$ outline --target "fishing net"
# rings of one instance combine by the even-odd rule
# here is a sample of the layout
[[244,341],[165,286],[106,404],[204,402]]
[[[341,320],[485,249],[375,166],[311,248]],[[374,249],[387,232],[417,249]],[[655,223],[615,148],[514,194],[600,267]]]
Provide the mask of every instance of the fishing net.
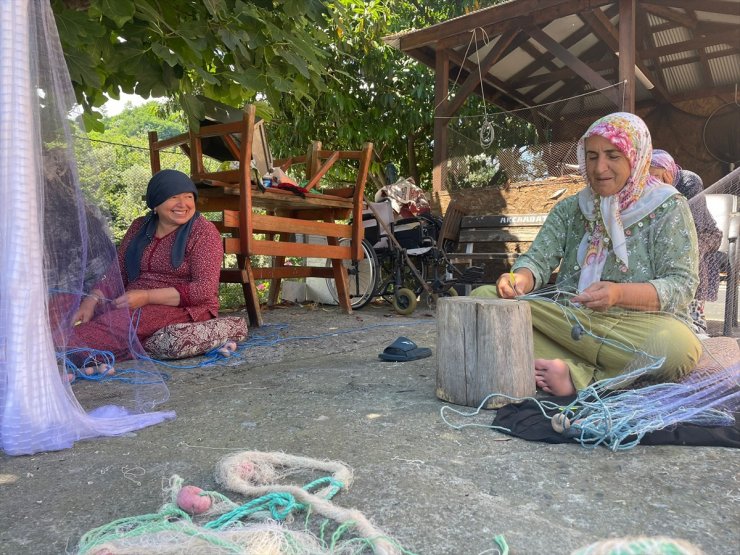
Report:
[[[360,511],[343,507],[332,501],[336,495],[351,486],[354,472],[340,461],[321,460],[281,453],[246,451],[226,456],[216,465],[215,478],[226,490],[245,497],[245,502],[239,503],[217,491],[205,491],[195,486],[185,485],[181,477],[172,475],[167,491],[169,499],[156,513],[123,518],[87,532],[80,540],[76,551],[79,555],[139,553],[156,554],[195,553],[213,553],[323,555],[358,555],[362,554],[399,555],[412,553],[377,527]],[[291,484],[288,479],[294,483],[309,480],[302,486]]]
[[14,0],[0,3],[0,42],[4,53],[0,61],[0,185],[3,200],[0,209],[0,447],[12,455],[67,448],[80,439],[124,433],[174,417],[173,413],[147,412],[169,396],[161,375],[144,361],[118,364],[142,353],[128,308],[114,312],[98,335],[104,338],[104,348],[76,330],[74,318],[81,302],[95,290],[103,291],[97,313],[112,311],[110,300],[124,293],[115,250],[104,213],[80,189],[75,160],[72,128],[79,124],[80,111],[73,92],[50,4],[45,0]]
[[[584,289],[582,259],[561,260],[557,245],[541,255],[551,265],[533,292],[518,297],[555,306],[551,325],[571,332],[569,338],[555,340],[578,356],[592,354],[606,371],[594,373],[591,380],[573,380],[580,394],[567,417],[579,423],[570,433],[588,445],[605,444],[614,449],[634,447],[645,433],[685,422],[706,425],[732,425],[739,404],[740,360],[736,342],[708,341],[717,337],[737,334],[737,238],[740,226],[737,201],[740,190],[740,169],[732,170],[714,183],[699,183],[698,188],[685,186],[696,178],[687,168],[678,169],[669,184],[679,191],[680,202],[688,201],[691,217],[680,230],[664,204],[624,220],[624,238],[604,234],[605,241],[620,240],[630,256],[644,245],[657,245],[658,237],[684,233],[689,227],[697,236],[691,248],[698,251],[699,278],[693,298],[687,293],[685,300],[660,289],[661,307],[633,306],[634,326],[652,329],[649,334],[615,333],[617,321],[631,321],[623,309],[610,309],[611,324],[570,300]],[[476,114],[451,118],[448,124],[449,157],[442,171],[443,188],[472,215],[517,214],[542,217],[533,229],[511,227],[503,231],[479,230],[491,240],[475,243],[476,262],[485,265],[486,282],[491,283],[511,268],[511,262],[529,250],[546,214],[552,215],[557,204],[577,195],[587,184],[578,159],[578,140],[595,120],[616,110],[605,95],[622,98],[619,85],[545,105],[512,112],[498,112],[482,109]],[[661,273],[664,269],[649,266],[659,262],[645,262],[643,268],[625,264],[620,272]],[[697,345],[689,363],[674,358],[679,346]],[[601,276],[602,281],[624,281],[618,273]],[[583,239],[582,252],[588,254],[588,240]],[[481,253],[502,253],[485,260]],[[573,240],[581,243],[586,227]],[[689,260],[688,252],[675,258]],[[674,329],[676,318],[683,324]],[[668,241],[664,248],[674,248]]]

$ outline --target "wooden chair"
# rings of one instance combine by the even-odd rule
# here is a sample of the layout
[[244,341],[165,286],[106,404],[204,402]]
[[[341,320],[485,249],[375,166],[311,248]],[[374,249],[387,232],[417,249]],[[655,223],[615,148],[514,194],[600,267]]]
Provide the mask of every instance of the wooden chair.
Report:
[[[270,301],[276,301],[282,278],[316,277],[334,278],[340,304],[345,313],[351,313],[347,269],[343,261],[356,261],[362,258],[362,199],[372,156],[373,143],[367,143],[358,151],[322,151],[320,143],[314,143],[306,155],[274,162],[274,166],[287,171],[303,165],[307,182],[305,198],[275,187],[262,188],[259,170],[254,181],[250,163],[257,148],[262,154],[265,150],[262,123],[256,121],[255,106],[247,105],[240,121],[200,126],[200,130],[160,141],[154,131],[149,136],[151,165],[153,173],[161,169],[160,150],[178,145],[190,156],[191,176],[199,189],[198,209],[204,212],[223,211],[222,231],[233,234],[223,242],[226,254],[236,254],[238,268],[221,270],[221,282],[242,284],[250,325],[260,326],[262,322],[255,280],[271,279]],[[353,187],[317,190],[331,168],[339,161],[351,161],[354,165],[355,181]],[[210,148],[217,140],[222,150],[229,153],[238,167],[230,169],[209,170],[204,162]],[[288,263],[287,257],[328,260],[331,264],[294,266]],[[254,257],[261,255],[273,257],[272,267],[256,266]]]

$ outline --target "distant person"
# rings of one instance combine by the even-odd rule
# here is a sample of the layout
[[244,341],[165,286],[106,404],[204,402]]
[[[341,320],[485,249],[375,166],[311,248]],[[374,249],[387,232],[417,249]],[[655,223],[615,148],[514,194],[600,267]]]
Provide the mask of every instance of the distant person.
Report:
[[223,254],[222,238],[216,227],[194,209],[198,193],[193,181],[184,173],[174,170],[162,170],[152,177],[147,187],[146,202],[152,212],[133,221],[118,248],[118,259],[125,292],[115,297],[105,279],[84,297],[72,320],[74,326],[67,346],[112,351],[117,360],[130,358],[133,348],[126,339],[133,330],[141,343],[158,330],[170,324],[209,320],[218,316],[218,286]]
[[[553,208],[527,253],[519,257],[509,273],[501,275],[495,284],[474,289],[473,296],[511,299],[522,296],[530,303],[534,332],[535,382],[538,388],[555,395],[571,395],[598,380],[617,377],[640,366],[659,363],[650,376],[662,381],[676,381],[694,368],[701,354],[701,343],[691,329],[688,307],[698,284],[698,260],[696,235],[687,201],[674,188],[649,175],[652,146],[648,128],[638,116],[628,113],[613,113],[594,122],[578,142],[579,169],[588,186],[575,195],[561,201]],[[559,267],[555,286],[561,300],[553,300],[546,286],[553,271]],[[653,360],[637,354],[647,348]],[[542,288],[547,295],[536,294]]]
[[706,335],[708,330],[705,314],[705,301],[716,301],[718,296],[719,282],[719,267],[716,255],[722,240],[722,233],[707,207],[702,180],[696,173],[680,168],[669,153],[660,149],[654,149],[649,173],[665,182],[672,185],[683,195],[690,200],[689,205],[693,217],[698,238],[699,258],[699,285],[694,299],[689,307],[696,333]]

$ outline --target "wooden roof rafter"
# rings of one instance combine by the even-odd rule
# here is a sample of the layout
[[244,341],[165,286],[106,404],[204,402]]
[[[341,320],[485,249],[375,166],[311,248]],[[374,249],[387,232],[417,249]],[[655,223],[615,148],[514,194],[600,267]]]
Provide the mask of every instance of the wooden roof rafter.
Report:
[[664,6],[678,8],[682,8],[688,10],[695,10],[699,7],[701,11],[723,15],[734,16],[738,16],[737,7],[737,3],[731,0],[650,0],[643,3],[660,7]]
[[595,89],[604,89],[603,94],[619,108],[621,104],[618,97],[611,88],[612,84],[602,77],[599,73],[595,71],[587,64],[568,50],[542,30],[537,27],[531,27],[527,31],[533,39],[561,60],[575,73],[588,83]]
[[[442,67],[450,82],[460,80],[455,98],[444,106],[449,116],[462,106],[466,95],[477,94],[507,111],[528,107],[526,120],[535,121],[534,111],[550,117],[576,117],[576,112],[608,110],[610,105],[632,111],[699,98],[729,98],[740,77],[740,0],[509,0],[427,28],[392,37],[389,42],[404,52],[432,67]],[[503,36],[511,44],[492,55],[491,47],[481,50],[487,42],[500,40]],[[444,146],[440,127],[435,126],[435,148]],[[480,59],[464,54],[467,47],[480,53]],[[436,66],[439,56],[447,56],[449,65]],[[596,97],[574,98],[590,91],[601,93]],[[435,154],[435,164],[444,160]]]
[[680,26],[693,29],[697,26],[698,22],[696,16],[688,13],[681,12],[672,7],[669,7],[647,3],[643,5],[644,11],[652,14]]
[[[710,87],[714,86],[714,81],[709,65],[706,48],[702,48],[698,50],[698,54],[700,61],[700,65],[702,73],[702,77],[704,82],[709,83]],[[696,21],[696,13],[692,10],[688,10],[687,13],[692,16]],[[696,30],[696,26],[692,28],[689,28],[691,33]]]
[[[535,103],[523,95],[518,94],[504,93],[506,87],[505,83],[493,77],[489,74],[486,74],[483,79],[483,93],[487,102],[498,103],[508,95],[518,103],[511,103],[507,102],[507,106],[502,106],[510,110],[522,107],[522,105],[529,106]],[[449,51],[449,59],[467,72],[466,79],[471,75],[477,76],[477,66],[468,59],[463,58],[463,54],[461,54],[456,51]],[[460,105],[464,102],[465,98],[459,98]],[[474,87],[471,93],[477,92]]]
[[[492,10],[481,10],[411,33],[403,35],[400,39],[400,50],[405,51],[436,44],[444,40],[444,45],[449,48],[468,44],[472,29],[480,29],[486,32],[490,37],[520,25],[521,14],[527,14],[527,23],[533,25],[543,25],[562,15],[576,11],[579,5],[583,4],[583,0],[520,0],[516,2],[509,2],[496,6],[495,14]],[[614,0],[587,0],[591,6],[611,4]]]
[[[618,30],[601,10],[590,10],[579,15],[588,25],[593,31],[595,35],[603,41],[613,53],[619,52],[619,41]],[[645,64],[641,58],[639,45],[637,49],[635,65],[654,86],[661,100],[668,101],[668,93],[663,84]]]
[[[535,84],[537,80],[549,74],[558,73],[562,79],[573,77],[573,73],[567,66],[561,67],[556,65],[553,61],[556,57],[554,53],[545,50],[543,54],[528,42],[523,45],[522,50],[532,57],[533,61],[516,73],[508,80],[512,89],[519,90],[531,84]],[[570,35],[562,41],[562,47],[570,48],[588,36],[589,29],[585,26]],[[528,92],[529,97],[537,98],[553,85],[553,81],[545,77],[534,89]],[[533,79],[532,82],[523,83],[521,79]],[[616,11],[612,6],[609,11],[616,13]],[[544,73],[538,73],[543,69]]]
[[520,32],[516,30],[503,33],[499,39],[484,57],[478,65],[478,74],[471,70],[461,86],[455,97],[450,103],[444,115],[449,116],[458,111],[468,96],[478,87],[482,84],[481,79],[482,75],[486,75],[492,66],[510,51],[512,44]]
[[[462,54],[459,54],[452,50],[445,50],[444,52],[447,56],[450,63],[448,65],[448,79],[450,83],[455,83],[461,80],[464,82],[472,75],[477,75],[477,70],[473,63],[463,59]],[[482,87],[482,93],[489,102],[496,104],[507,110],[511,110],[521,107],[506,97],[506,93],[497,88],[485,78]],[[448,97],[442,105],[435,110],[437,117],[449,118],[453,115],[441,115],[449,112],[447,107],[451,101]],[[472,94],[478,94],[480,90],[474,90]]]

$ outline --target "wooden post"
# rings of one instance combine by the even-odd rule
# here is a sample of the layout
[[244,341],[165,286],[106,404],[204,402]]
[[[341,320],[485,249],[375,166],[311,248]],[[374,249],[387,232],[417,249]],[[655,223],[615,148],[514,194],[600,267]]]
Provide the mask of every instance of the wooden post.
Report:
[[620,109],[626,112],[635,113],[635,71],[636,55],[635,30],[636,4],[635,0],[620,0],[619,5],[619,77],[620,81],[625,82],[623,86],[624,90],[623,96],[624,100],[624,104]]
[[443,190],[445,171],[445,166],[449,157],[448,150],[448,126],[449,120],[443,117],[447,115],[449,84],[449,52],[443,47],[436,49],[435,76],[435,103],[433,133],[434,144],[433,151],[432,183],[434,192],[439,192]]
[[[438,398],[459,405],[478,407],[488,394],[498,393],[514,397],[534,396],[536,389],[534,373],[533,336],[529,303],[525,301],[463,297],[446,297],[438,300],[437,323],[438,329],[436,394]],[[513,401],[500,397],[492,397],[483,408],[498,408]]]

